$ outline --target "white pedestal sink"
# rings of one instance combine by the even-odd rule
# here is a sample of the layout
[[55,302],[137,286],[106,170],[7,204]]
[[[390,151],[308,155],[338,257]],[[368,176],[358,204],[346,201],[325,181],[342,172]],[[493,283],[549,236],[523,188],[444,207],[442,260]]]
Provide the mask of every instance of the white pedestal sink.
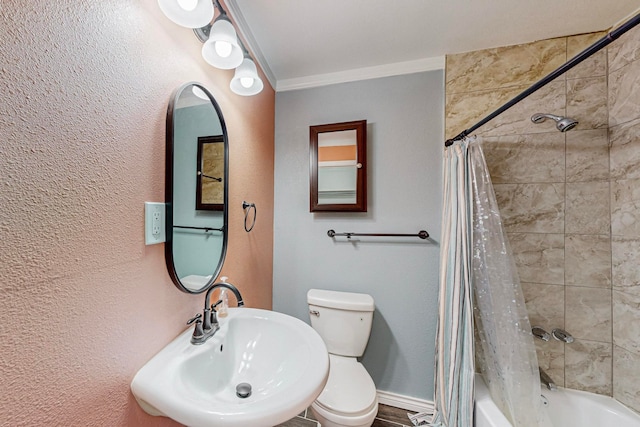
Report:
[[[321,338],[310,326],[296,318],[272,311],[247,308],[230,308],[228,317],[220,319],[220,330],[203,345],[190,344],[191,327],[164,348],[138,371],[131,384],[132,392],[143,409],[151,415],[164,416],[191,427],[271,427],[294,417],[310,405],[323,390],[328,376],[329,362],[327,350]],[[244,398],[237,395],[237,386],[243,383],[250,384],[251,394]]]

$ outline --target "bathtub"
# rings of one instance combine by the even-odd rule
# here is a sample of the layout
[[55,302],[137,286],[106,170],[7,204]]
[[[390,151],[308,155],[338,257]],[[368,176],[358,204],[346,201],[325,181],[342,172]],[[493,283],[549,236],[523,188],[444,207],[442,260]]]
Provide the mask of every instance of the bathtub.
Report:
[[[542,394],[545,404],[554,427],[640,427],[640,416],[612,398],[591,393],[558,387],[557,391],[544,390]],[[476,376],[475,427],[512,427],[512,425],[501,412],[491,399],[488,389],[480,376]]]

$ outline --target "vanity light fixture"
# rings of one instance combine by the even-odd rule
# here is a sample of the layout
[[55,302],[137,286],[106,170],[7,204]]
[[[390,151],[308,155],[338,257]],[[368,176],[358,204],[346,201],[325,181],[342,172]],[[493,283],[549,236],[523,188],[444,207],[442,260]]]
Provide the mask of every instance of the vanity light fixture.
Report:
[[241,65],[236,68],[234,76],[230,83],[230,89],[235,93],[242,96],[250,96],[255,95],[262,91],[264,85],[257,72],[257,68],[253,60],[247,55],[246,55]]
[[199,28],[208,25],[214,17],[214,8],[211,0],[158,0],[158,4],[165,16],[178,25],[189,28]]
[[[230,83],[230,87],[233,92],[242,96],[251,96],[260,93],[265,86],[258,74],[256,65],[242,42],[238,37],[233,24],[218,0],[158,0],[159,7],[168,18],[179,25],[192,28],[197,38],[204,44],[202,48],[202,55],[206,62],[217,68],[226,70],[236,68],[234,76]],[[211,22],[214,16],[214,8],[218,8],[219,14],[212,24]]]
[[202,48],[202,54],[205,61],[216,68],[225,69],[232,69],[240,66],[243,61],[243,52],[238,40],[237,34],[232,24],[224,11],[220,8],[221,13],[210,28],[208,40],[204,44]]

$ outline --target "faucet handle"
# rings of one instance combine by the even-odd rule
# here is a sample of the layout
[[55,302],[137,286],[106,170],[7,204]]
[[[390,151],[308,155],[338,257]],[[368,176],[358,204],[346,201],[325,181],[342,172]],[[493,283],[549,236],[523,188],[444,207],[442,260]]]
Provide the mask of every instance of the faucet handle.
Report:
[[190,325],[194,323],[195,322],[202,322],[202,320],[198,320],[203,316],[201,315],[203,314],[199,313],[192,318],[187,321],[187,325]]
[[221,301],[223,300],[218,300],[217,302],[211,305],[210,322],[212,324],[218,324],[217,315],[216,307],[223,302]]
[[539,326],[536,326],[532,327],[532,332],[533,336],[538,338],[544,341],[549,341],[550,337],[551,337],[549,333],[541,327]]
[[211,309],[215,314],[216,310],[215,308],[223,302],[221,299],[219,300],[215,303],[211,305]]
[[571,334],[564,330],[559,328],[556,328],[552,330],[552,336],[557,340],[567,343],[571,343],[574,341],[574,337]]
[[191,325],[191,324],[195,323],[194,331],[193,332],[191,342],[194,343],[198,342],[204,335],[204,332],[202,324],[202,319],[201,321],[202,314],[198,313],[197,315],[187,321],[187,325]]

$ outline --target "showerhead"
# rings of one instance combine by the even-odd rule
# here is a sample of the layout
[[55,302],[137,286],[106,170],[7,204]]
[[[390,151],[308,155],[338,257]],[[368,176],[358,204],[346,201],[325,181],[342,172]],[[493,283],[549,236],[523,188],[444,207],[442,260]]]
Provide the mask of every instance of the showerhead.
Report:
[[532,116],[531,119],[533,123],[538,124],[543,122],[548,118],[553,120],[556,122],[556,126],[559,131],[564,132],[568,131],[574,128],[579,122],[576,120],[571,118],[554,115],[553,114],[537,113]]

